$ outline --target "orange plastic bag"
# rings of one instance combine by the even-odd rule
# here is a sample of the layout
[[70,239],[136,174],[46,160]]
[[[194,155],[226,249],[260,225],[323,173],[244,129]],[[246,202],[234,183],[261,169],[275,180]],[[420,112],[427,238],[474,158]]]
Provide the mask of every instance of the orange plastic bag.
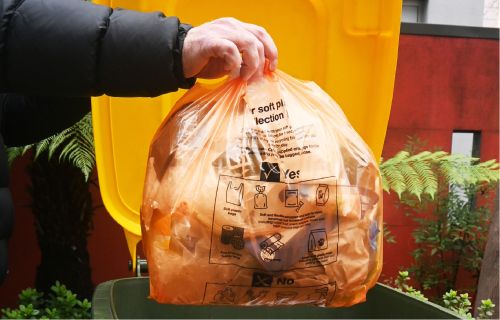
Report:
[[382,267],[382,205],[381,182],[377,163],[368,147],[351,126],[338,105],[314,83],[297,80],[278,70],[248,84],[239,79],[233,79],[212,87],[197,85],[181,98],[156,134],[151,145],[141,215],[143,242],[148,261],[151,297],[161,303],[184,304],[277,305],[309,304],[334,307],[351,305],[365,300],[367,290],[375,284]]

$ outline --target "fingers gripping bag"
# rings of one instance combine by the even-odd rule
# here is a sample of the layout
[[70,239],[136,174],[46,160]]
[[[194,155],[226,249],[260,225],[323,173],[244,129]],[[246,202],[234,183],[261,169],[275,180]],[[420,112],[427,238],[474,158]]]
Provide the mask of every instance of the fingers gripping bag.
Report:
[[244,305],[248,306],[309,304],[332,307],[348,306],[365,300],[367,290],[375,284],[382,267],[382,204],[381,181],[377,164],[369,148],[351,126],[340,108],[322,89],[312,82],[300,81],[277,70],[249,83],[238,78],[210,86],[197,84],[178,101],[155,135],[150,148],[141,215],[143,243],[148,262],[151,297],[161,303],[202,305],[209,304]]

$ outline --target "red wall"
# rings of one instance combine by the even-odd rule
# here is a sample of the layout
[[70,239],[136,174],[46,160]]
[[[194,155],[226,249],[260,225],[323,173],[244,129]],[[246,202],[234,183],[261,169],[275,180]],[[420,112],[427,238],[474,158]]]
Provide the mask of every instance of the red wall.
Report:
[[[402,149],[409,135],[415,135],[427,141],[429,147],[438,146],[446,151],[450,151],[453,130],[481,130],[480,153],[482,160],[499,159],[499,41],[495,40],[407,35],[402,35],[400,39],[399,52],[392,109],[383,154],[383,158],[389,158]],[[413,221],[395,208],[394,203],[395,196],[386,194],[384,198],[384,219],[397,239],[397,244],[387,244],[384,248],[384,275],[394,277],[400,268],[408,267],[412,262],[410,254],[415,248],[411,234],[414,225]]]
[[[31,200],[27,190],[30,184],[26,169],[28,157],[24,157],[16,162],[12,167],[11,186],[15,208],[15,226],[13,235],[9,243],[9,258],[10,272],[7,278],[0,288],[0,308],[17,306],[17,295],[23,288],[34,287],[36,269],[40,261],[40,253],[37,243],[33,217],[30,207]],[[90,255],[93,283],[98,284],[107,280],[131,276],[128,266],[129,255],[123,231],[103,208],[98,188],[92,185],[93,206],[99,208],[94,211],[93,223],[94,227],[89,240],[88,247]]]
[[[402,35],[400,41],[399,58],[396,79],[393,106],[383,154],[384,158],[390,157],[402,148],[408,135],[417,134],[420,138],[428,140],[430,146],[440,146],[449,151],[451,144],[451,134],[454,129],[473,130],[481,130],[481,159],[498,158],[498,116],[498,41],[489,40],[424,36]],[[27,190],[29,180],[25,172],[26,160],[24,159],[14,165],[11,185],[16,211],[16,224],[13,236],[9,244],[10,274],[4,284],[0,288],[0,307],[13,306],[20,290],[34,284],[35,271],[40,259],[40,255],[36,241],[33,219],[29,208],[30,200]],[[94,229],[89,240],[89,248],[94,284],[110,279],[129,276],[127,264],[129,258],[124,236],[121,229],[101,207],[94,212]],[[411,262],[410,254],[414,247],[411,235],[413,222],[395,209],[392,195],[385,195],[385,219],[397,240],[397,244],[387,244],[384,249],[384,275],[395,276],[400,267],[407,267]],[[94,202],[97,207],[101,202],[97,189],[93,188]]]

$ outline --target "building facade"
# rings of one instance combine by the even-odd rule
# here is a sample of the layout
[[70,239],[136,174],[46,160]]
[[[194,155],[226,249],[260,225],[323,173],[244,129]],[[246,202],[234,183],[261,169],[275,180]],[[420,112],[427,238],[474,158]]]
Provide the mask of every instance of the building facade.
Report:
[[477,27],[499,27],[499,0],[403,0],[402,21],[410,23],[422,23],[446,25],[474,26]]

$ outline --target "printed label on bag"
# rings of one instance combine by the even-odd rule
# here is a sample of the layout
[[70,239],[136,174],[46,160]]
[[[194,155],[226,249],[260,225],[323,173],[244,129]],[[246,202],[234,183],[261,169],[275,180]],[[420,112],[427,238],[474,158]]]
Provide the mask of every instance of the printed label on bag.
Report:
[[[257,273],[257,281],[262,281],[261,285],[255,285],[253,282],[251,286],[241,285],[230,285],[214,283],[206,283],[203,300],[203,304],[222,304],[229,305],[234,304],[236,305],[241,304],[258,305],[263,303],[279,305],[300,304],[328,305],[333,299],[336,292],[336,282],[332,282],[324,284],[308,286],[296,286],[283,284],[279,284],[279,278],[271,275],[262,274],[262,279]],[[256,278],[254,273],[253,281]]]
[[244,136],[238,144],[242,146],[240,153],[251,156],[259,154],[262,157],[273,157],[281,159],[289,158],[293,158],[310,154],[320,147],[317,141],[317,137],[316,130],[312,124],[294,128],[289,125],[285,125],[282,127],[270,129],[262,128],[252,128],[246,129]]
[[256,125],[262,125],[269,124],[273,122],[278,121],[285,118],[286,111],[285,106],[283,99],[281,99],[275,102],[271,102],[263,106],[254,107],[250,107],[249,109],[251,113]]
[[337,200],[337,185],[335,177],[328,177],[294,183],[279,183],[279,166],[273,162],[262,167],[261,180],[252,180],[223,175],[219,177],[213,214],[211,244],[209,258],[210,264],[229,264],[247,268],[274,271],[281,271],[308,268],[330,264],[337,260],[339,232]]
[[[275,96],[266,96],[264,97],[259,95],[247,97],[246,115],[242,141],[237,145],[242,146],[242,154],[250,155],[258,154],[262,157],[273,157],[281,159],[300,157],[313,153],[320,148],[319,139],[317,132],[317,127],[309,114],[305,111],[298,108],[292,108],[289,113],[287,101],[281,96],[278,88],[276,88]],[[309,119],[310,123],[303,121]],[[263,101],[262,98],[270,99]]]

